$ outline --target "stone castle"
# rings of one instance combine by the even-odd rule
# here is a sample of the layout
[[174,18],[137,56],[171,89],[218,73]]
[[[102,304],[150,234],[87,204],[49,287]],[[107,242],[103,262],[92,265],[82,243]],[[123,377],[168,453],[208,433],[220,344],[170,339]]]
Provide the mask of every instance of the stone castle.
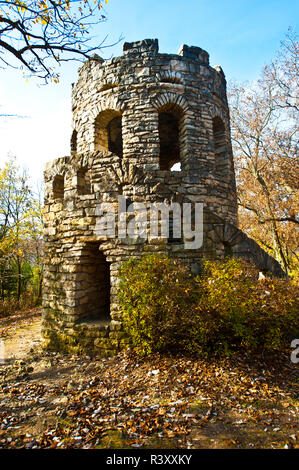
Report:
[[[71,155],[46,164],[45,172],[45,259],[43,321],[43,337],[49,347],[71,351],[89,350],[102,355],[111,355],[127,345],[128,341],[122,329],[122,320],[117,299],[118,274],[122,263],[130,257],[152,252],[162,252],[178,258],[189,265],[192,272],[198,273],[202,258],[218,259],[229,255],[253,261],[261,271],[269,271],[278,276],[284,275],[280,265],[237,227],[237,201],[225,77],[221,67],[210,67],[208,53],[198,47],[182,46],[177,54],[164,54],[158,52],[158,40],[146,40],[124,44],[123,56],[106,61],[96,55],[79,69],[79,78],[72,91],[73,131],[71,139]],[[175,238],[170,236],[150,239],[111,238],[99,235],[96,229],[98,216],[97,207],[103,202],[112,204],[117,209],[119,195],[131,203],[203,203],[203,246],[199,249],[186,249],[183,237]]]

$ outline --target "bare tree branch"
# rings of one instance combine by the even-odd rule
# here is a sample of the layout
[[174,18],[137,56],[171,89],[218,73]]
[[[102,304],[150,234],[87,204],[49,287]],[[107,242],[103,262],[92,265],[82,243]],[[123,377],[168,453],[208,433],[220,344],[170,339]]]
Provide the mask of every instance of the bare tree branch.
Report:
[[57,81],[59,76],[54,68],[55,64],[72,60],[82,61],[87,58],[91,58],[93,53],[99,53],[101,49],[112,45],[105,45],[103,41],[99,41],[89,35],[90,29],[106,20],[101,0],[62,0],[58,1],[50,0],[0,0],[0,60],[5,66],[16,67],[22,67],[32,75],[36,75],[46,81],[52,80]]

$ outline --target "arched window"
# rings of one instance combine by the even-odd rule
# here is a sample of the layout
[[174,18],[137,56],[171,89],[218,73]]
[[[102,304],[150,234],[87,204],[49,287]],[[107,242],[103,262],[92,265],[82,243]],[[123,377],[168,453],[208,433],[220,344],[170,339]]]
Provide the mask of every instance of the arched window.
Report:
[[228,169],[227,154],[227,143],[225,125],[220,117],[215,117],[213,120],[213,134],[214,146],[215,162],[215,166],[216,172],[221,173],[226,173]]
[[77,151],[77,131],[74,129],[72,133],[71,140],[71,151],[72,153]]
[[56,199],[63,199],[64,197],[64,176],[62,175],[57,175],[54,177],[53,184],[53,198]]
[[104,254],[100,249],[99,243],[88,242],[82,250],[79,262],[80,270],[80,280],[84,279],[84,287],[81,292],[82,297],[77,308],[77,312],[79,315],[80,321],[111,321],[110,310],[110,263],[108,263]]
[[171,170],[174,165],[176,165],[175,169],[180,170],[180,166],[178,165],[181,161],[182,145],[182,129],[183,113],[180,107],[174,104],[169,103],[160,108],[158,118],[160,149],[160,170]]
[[81,195],[91,194],[91,178],[90,171],[87,170],[87,168],[81,168],[77,173],[77,186],[78,194]]
[[122,120],[121,113],[114,110],[105,110],[98,115],[95,121],[95,150],[103,148],[110,151],[114,153],[120,157],[122,157],[123,153],[122,130]]

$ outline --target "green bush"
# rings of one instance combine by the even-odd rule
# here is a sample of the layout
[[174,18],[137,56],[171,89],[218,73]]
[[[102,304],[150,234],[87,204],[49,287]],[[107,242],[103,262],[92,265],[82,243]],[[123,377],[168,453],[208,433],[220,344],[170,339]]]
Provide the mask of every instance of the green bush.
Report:
[[193,282],[187,268],[177,261],[169,259],[166,255],[147,255],[138,260],[130,260],[122,266],[118,293],[123,313],[124,326],[132,340],[133,345],[138,348],[141,353],[148,354],[154,351],[161,351],[179,348],[189,338],[188,326],[192,317],[192,311],[195,304],[195,291]]
[[123,314],[124,326],[137,350],[143,354],[149,354],[154,351],[170,351],[195,353],[205,355],[215,352],[229,354],[236,350],[245,349],[250,351],[279,349],[288,345],[292,339],[299,336],[298,311],[298,288],[285,280],[268,278],[258,281],[258,270],[240,260],[228,259],[221,261],[204,261],[201,275],[195,278],[191,276],[187,267],[177,260],[172,260],[165,255],[146,255],[139,260],[130,260],[122,266],[118,293]]
[[[34,265],[27,261],[24,261],[21,266],[20,281],[18,284],[19,275],[16,263],[12,259],[9,265],[4,266],[4,265],[0,263],[0,318],[13,314],[18,311],[23,310],[27,310],[36,307],[41,304],[42,284],[42,272],[40,266],[37,264]],[[18,295],[18,285],[19,283],[19,291],[20,295]]]
[[244,261],[231,258],[223,261],[205,261],[202,275],[196,279],[200,295],[196,310],[197,321],[195,334],[200,338],[199,347],[206,351],[224,351],[228,353],[241,348],[248,350],[264,349],[268,350],[279,349],[289,344],[291,339],[299,336],[298,303],[298,288],[294,285],[285,280],[273,278],[258,279],[259,271]]

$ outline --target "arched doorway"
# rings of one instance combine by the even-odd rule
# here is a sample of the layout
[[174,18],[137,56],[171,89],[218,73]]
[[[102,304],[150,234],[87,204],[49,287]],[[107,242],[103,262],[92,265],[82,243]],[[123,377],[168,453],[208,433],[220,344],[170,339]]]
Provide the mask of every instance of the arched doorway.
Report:
[[82,294],[81,301],[79,297],[78,313],[81,321],[85,321],[89,320],[93,321],[100,320],[107,321],[111,320],[110,313],[110,264],[108,263],[104,254],[100,249],[100,244],[91,242],[86,244],[82,250],[81,258],[79,263],[80,267],[77,276],[77,285]]

